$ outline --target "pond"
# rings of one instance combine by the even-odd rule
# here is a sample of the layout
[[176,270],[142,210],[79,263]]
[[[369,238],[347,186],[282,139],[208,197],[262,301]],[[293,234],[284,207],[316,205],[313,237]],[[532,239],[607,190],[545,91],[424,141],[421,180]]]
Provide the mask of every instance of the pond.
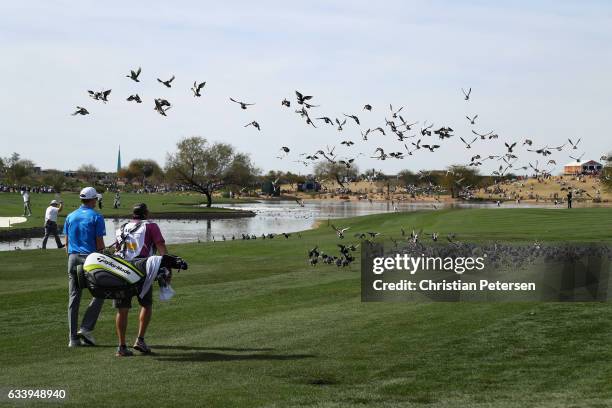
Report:
[[[226,204],[218,206],[252,211],[256,213],[256,217],[230,219],[210,220],[152,220],[158,223],[167,243],[172,244],[202,241],[229,239],[233,236],[240,238],[242,234],[258,235],[272,233],[295,232],[311,228],[317,220],[334,219],[397,211],[408,211],[429,210],[434,209],[431,203],[396,202],[397,209],[389,202],[383,202],[324,200],[306,200],[303,208],[294,201],[268,201],[245,204]],[[42,238],[26,238],[12,241],[0,241],[0,251],[41,248]],[[453,203],[436,205],[439,208],[451,207],[464,208],[498,208],[494,203]],[[128,220],[107,219],[106,224],[107,236],[104,241],[109,245],[114,239],[114,231]],[[501,208],[512,208],[518,205],[511,203],[504,203]],[[55,248],[55,243],[52,237],[48,243],[47,248]],[[520,204],[520,208],[536,207],[536,205]],[[553,206],[537,205],[540,208]]]

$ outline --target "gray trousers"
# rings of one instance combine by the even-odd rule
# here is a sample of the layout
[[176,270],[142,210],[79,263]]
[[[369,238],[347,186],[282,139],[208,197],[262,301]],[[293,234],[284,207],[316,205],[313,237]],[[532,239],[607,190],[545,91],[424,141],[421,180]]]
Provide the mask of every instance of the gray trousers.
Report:
[[[78,286],[77,269],[77,265],[83,265],[87,255],[75,254],[70,254],[68,261],[69,294],[68,309],[68,322],[70,339],[77,339],[78,323],[78,315],[82,291]],[[88,331],[93,330],[97,321],[99,315],[105,299],[92,298],[83,317],[81,328]]]
[[23,215],[26,216],[31,216],[32,214],[30,203],[30,201],[25,201],[24,204],[24,211]]
[[42,248],[46,250],[47,239],[48,241],[49,236],[53,235],[55,239],[57,247],[60,248],[62,247],[62,243],[59,237],[57,223],[53,221],[47,221],[46,225],[45,226],[45,235],[42,242]]

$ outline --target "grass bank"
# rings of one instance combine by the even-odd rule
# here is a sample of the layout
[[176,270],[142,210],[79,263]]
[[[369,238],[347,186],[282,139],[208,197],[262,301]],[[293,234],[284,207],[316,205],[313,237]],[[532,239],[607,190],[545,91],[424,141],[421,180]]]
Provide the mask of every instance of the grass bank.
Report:
[[[100,347],[71,350],[67,348],[65,255],[60,250],[2,252],[0,256],[3,265],[0,276],[0,388],[58,388],[67,390],[67,407],[120,405],[127,407],[164,406],[253,407],[334,407],[357,406],[390,407],[518,407],[609,406],[612,402],[612,306],[606,303],[575,304],[535,303],[360,303],[359,263],[346,270],[322,264],[312,269],[306,261],[306,250],[317,245],[331,254],[339,241],[324,220],[318,228],[287,239],[215,242],[172,246],[171,251],[190,261],[190,269],[175,277],[176,298],[166,304],[157,301],[147,340],[157,352],[155,356],[115,359],[114,312],[107,301],[95,331]],[[462,240],[553,241],[612,241],[612,209],[547,210],[543,209],[486,209],[382,214],[334,222],[352,232],[379,231],[387,237],[400,237],[400,227],[457,234]],[[136,312],[131,312],[128,332],[130,340],[136,335]],[[48,406],[47,402],[28,401],[27,406]]]
[[[117,217],[121,218],[130,216],[133,205],[140,202],[145,202],[148,206],[153,217],[166,217],[178,218],[180,213],[195,217],[204,215],[241,214],[239,210],[212,207],[212,208],[201,207],[197,206],[206,202],[205,198],[201,195],[193,193],[163,193],[145,194],[121,193],[121,208],[113,209],[114,194],[106,192],[103,196],[103,209],[99,211],[107,218]],[[28,217],[27,222],[17,224],[10,229],[40,227],[44,224],[44,215],[50,201],[57,197],[53,194],[31,194],[32,217]],[[23,199],[19,193],[0,193],[0,216],[21,216],[23,212]],[[65,207],[59,217],[58,221],[61,225],[66,215],[80,205],[78,194],[74,193],[62,193],[61,197],[65,203]],[[219,197],[214,200],[213,204],[240,203],[256,202],[250,199],[232,200]]]

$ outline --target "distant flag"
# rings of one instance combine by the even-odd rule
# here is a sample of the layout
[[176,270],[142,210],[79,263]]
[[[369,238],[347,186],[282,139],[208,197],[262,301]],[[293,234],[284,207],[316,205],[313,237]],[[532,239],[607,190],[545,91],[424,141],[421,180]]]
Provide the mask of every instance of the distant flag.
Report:
[[122,166],[121,163],[121,154],[120,145],[119,147],[117,159],[117,173],[119,172]]

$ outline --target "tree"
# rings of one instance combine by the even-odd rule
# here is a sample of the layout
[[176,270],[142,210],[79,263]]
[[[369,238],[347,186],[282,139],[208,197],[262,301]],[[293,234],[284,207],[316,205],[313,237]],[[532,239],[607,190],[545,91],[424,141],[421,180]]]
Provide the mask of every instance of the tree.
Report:
[[177,152],[168,153],[166,167],[167,176],[179,183],[184,184],[191,189],[206,195],[208,208],[212,205],[212,194],[226,183],[242,185],[249,176],[244,175],[252,170],[254,176],[255,170],[251,163],[248,155],[237,153],[231,145],[222,143],[209,144],[205,138],[195,136],[180,140],[177,144]]
[[398,176],[398,180],[402,182],[404,187],[409,185],[414,184],[417,182],[418,178],[412,171],[406,169],[401,171],[400,171],[397,176]]
[[236,152],[224,178],[224,184],[229,186],[242,187],[250,187],[255,183],[257,175],[261,172],[259,169],[255,167],[250,158],[247,154],[237,153]]
[[82,164],[77,170],[77,172],[81,174],[87,181],[91,183],[96,181],[99,170],[95,165],[91,164]]
[[360,177],[362,180],[371,181],[369,182],[375,181],[379,181],[384,179],[384,174],[380,171],[373,168],[365,171]]
[[286,174],[285,172],[284,178],[287,183],[291,185],[293,190],[297,190],[297,184],[304,181],[305,179],[304,177],[297,174],[295,174],[291,172],[287,172]]
[[55,192],[60,193],[64,187],[66,183],[66,178],[62,171],[55,170],[48,170],[44,177],[42,178],[42,182],[46,185],[52,186]]
[[451,194],[452,198],[456,198],[462,189],[467,186],[477,186],[481,180],[477,169],[459,165],[453,165],[448,167],[445,175],[441,178],[440,182]]
[[607,158],[606,163],[601,173],[601,178],[606,190],[611,191],[612,191],[612,152],[611,152],[606,156]]
[[10,157],[3,159],[3,165],[6,176],[8,182],[11,183],[19,184],[25,181],[31,174],[34,168],[34,164],[31,160],[23,159],[21,157],[18,153],[14,152]]
[[130,183],[131,183],[133,179],[137,177],[133,172],[128,169],[130,168],[123,167],[118,171],[117,175],[119,178],[123,178],[127,180],[129,184]]
[[137,177],[141,182],[144,187],[146,184],[146,180],[150,178],[154,179],[157,182],[161,182],[165,176],[163,171],[157,162],[151,159],[134,159],[129,164],[123,176],[130,180]]
[[359,173],[357,166],[354,165],[349,168],[342,164],[328,161],[324,161],[317,163],[314,169],[314,175],[318,180],[329,179],[336,181],[344,189],[346,183],[355,179]]

